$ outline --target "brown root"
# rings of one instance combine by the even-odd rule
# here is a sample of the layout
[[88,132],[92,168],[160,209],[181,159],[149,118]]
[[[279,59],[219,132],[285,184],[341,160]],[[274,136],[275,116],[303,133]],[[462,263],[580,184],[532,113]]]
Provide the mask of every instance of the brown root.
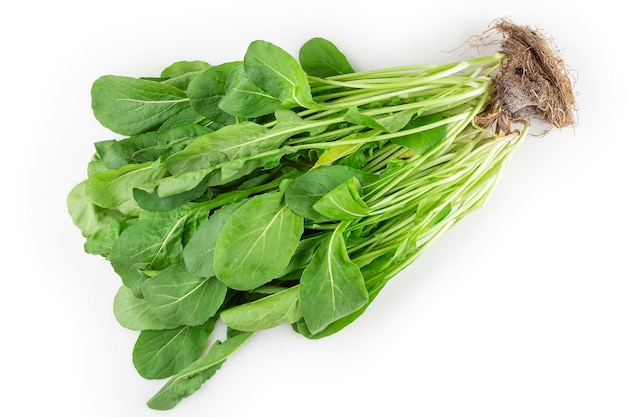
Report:
[[501,52],[506,56],[501,69],[494,77],[493,97],[489,110],[476,121],[487,121],[491,118],[499,121],[508,119],[523,120],[537,119],[552,127],[561,128],[574,125],[576,104],[573,88],[566,65],[549,43],[545,36],[527,27],[514,24],[507,20],[497,20],[492,28],[503,36],[500,46]]

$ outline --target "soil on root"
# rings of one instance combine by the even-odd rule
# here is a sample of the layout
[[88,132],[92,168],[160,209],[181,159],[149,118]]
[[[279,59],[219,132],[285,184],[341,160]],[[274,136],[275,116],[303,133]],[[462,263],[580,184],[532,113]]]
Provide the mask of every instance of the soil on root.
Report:
[[506,56],[501,69],[494,77],[493,97],[490,107],[482,117],[482,121],[497,120],[499,128],[506,130],[507,120],[524,120],[537,119],[552,127],[561,128],[574,125],[576,105],[573,87],[566,65],[545,36],[529,27],[517,25],[507,20],[497,20],[492,28],[503,36],[500,46],[500,52]]

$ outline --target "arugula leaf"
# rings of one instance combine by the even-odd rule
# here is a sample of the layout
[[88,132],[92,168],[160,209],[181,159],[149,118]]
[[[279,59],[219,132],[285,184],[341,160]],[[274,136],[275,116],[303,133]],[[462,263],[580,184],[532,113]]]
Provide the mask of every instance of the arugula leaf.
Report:
[[300,283],[300,302],[303,318],[310,332],[314,334],[323,330],[331,323],[356,311],[368,302],[369,297],[360,268],[350,260],[346,248],[343,233],[348,224],[344,222],[331,233],[326,238],[317,249],[311,261],[303,271]]
[[329,77],[337,75],[353,73],[354,70],[343,53],[332,43],[324,38],[313,38],[306,42],[301,48],[299,52],[299,60],[303,68],[307,74],[318,77]]
[[170,377],[188,366],[201,355],[207,343],[208,338],[214,328],[215,320],[210,320],[207,324],[195,326],[182,326],[174,329],[158,330],[146,330],[141,332],[134,346],[132,355],[133,363],[138,373],[146,379],[158,379]]
[[279,276],[288,264],[297,247],[303,232],[303,218],[292,211],[283,201],[283,192],[277,191],[252,197],[238,208],[226,221],[217,239],[214,256],[214,268],[217,278],[232,288],[238,290],[249,290],[260,286]]
[[150,408],[158,410],[166,410],[171,409],[177,405],[183,398],[187,397],[195,392],[209,379],[217,372],[229,356],[233,353],[254,334],[250,332],[245,332],[230,336],[223,342],[218,341],[213,344],[205,355],[195,361],[172,377],[147,403]]
[[93,113],[97,120],[104,126],[117,133],[125,135],[135,135],[156,129],[169,118],[190,105],[186,93],[178,88],[154,81],[121,76],[106,75],[99,78],[93,83],[91,91]]

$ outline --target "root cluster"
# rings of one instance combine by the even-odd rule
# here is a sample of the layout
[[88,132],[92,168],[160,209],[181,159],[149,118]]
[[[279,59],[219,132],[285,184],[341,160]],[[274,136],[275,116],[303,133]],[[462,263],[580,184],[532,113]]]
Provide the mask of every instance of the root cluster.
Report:
[[500,52],[506,56],[502,69],[494,78],[493,100],[489,112],[492,117],[500,119],[504,118],[528,120],[537,119],[553,127],[560,128],[574,125],[576,104],[572,83],[568,72],[568,68],[544,35],[527,27],[518,25],[506,20],[498,20],[492,28],[503,36],[500,46]]

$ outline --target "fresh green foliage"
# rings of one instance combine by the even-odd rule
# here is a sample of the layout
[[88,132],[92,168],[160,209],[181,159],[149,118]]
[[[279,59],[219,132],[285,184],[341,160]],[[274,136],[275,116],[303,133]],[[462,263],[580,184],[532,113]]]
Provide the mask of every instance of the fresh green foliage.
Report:
[[186,325],[171,329],[142,331],[138,337],[133,350],[133,363],[139,374],[148,379],[160,379],[170,377],[190,364],[200,356],[205,347],[207,339],[213,328],[215,322],[211,321],[207,326],[199,325],[194,327]]
[[288,264],[297,247],[303,232],[303,219],[284,204],[282,192],[275,191],[270,193],[254,196],[235,210],[226,221],[217,239],[214,255],[214,268],[217,278],[232,288],[238,290],[252,290],[278,277],[281,272]]
[[315,252],[310,262],[304,270],[300,282],[300,300],[303,317],[309,330],[313,333],[317,333],[333,322],[361,308],[368,300],[368,294],[360,268],[349,258],[343,233],[349,223],[341,223],[336,229],[325,238]]
[[[135,78],[107,75],[95,80],[91,93],[94,115],[105,127],[125,137],[96,142],[93,158],[87,162],[87,177],[71,189],[67,201],[70,216],[85,239],[84,251],[107,258],[122,282],[113,302],[113,313],[121,326],[139,333],[133,352],[133,363],[141,376],[152,379],[171,378],[147,404],[153,409],[168,410],[200,388],[253,333],[286,324],[306,338],[316,339],[334,334],[362,316],[389,280],[413,262],[436,238],[485,202],[525,130],[507,135],[474,125],[474,118],[488,107],[492,82],[490,76],[500,66],[503,56],[497,54],[444,65],[422,65],[357,72],[335,45],[319,37],[304,43],[297,58],[275,45],[260,39],[251,43],[241,60],[213,65],[200,61],[176,61],[155,77]],[[217,323],[225,324],[227,338],[212,342]]]
[[218,104],[223,111],[238,118],[251,119],[270,114],[272,114],[282,106],[281,101],[268,93],[262,89],[249,79],[243,66],[239,66],[230,73],[225,89],[226,93],[221,99]]
[[291,324],[296,322],[302,315],[299,305],[299,286],[296,285],[285,289],[282,289],[274,293],[259,299],[227,309],[221,312],[220,319],[230,328],[241,331],[254,332],[275,327],[282,324]]
[[226,113],[219,108],[219,102],[226,93],[226,84],[231,73],[235,69],[241,66],[241,62],[230,62],[208,68],[193,79],[189,84],[187,92],[191,107],[199,114],[205,117],[210,125],[217,128],[231,123],[235,120],[233,116]]
[[148,406],[157,410],[166,410],[171,409],[177,405],[182,399],[192,394],[200,388],[204,382],[213,376],[231,354],[233,353],[254,334],[250,332],[245,332],[232,335],[222,342],[218,341],[211,346],[206,354],[176,373],[163,387],[158,393],[148,401]]
[[183,325],[196,326],[204,323],[215,315],[224,302],[228,287],[214,277],[203,278],[198,277],[187,271],[183,263],[169,267],[159,272],[151,278],[145,281],[142,286],[142,293],[144,297],[150,304],[155,314],[167,325],[173,327]]
[[249,45],[244,58],[244,68],[248,78],[262,90],[267,92],[271,96],[279,100],[285,108],[302,107],[317,107],[311,95],[309,82],[305,72],[297,61],[287,52],[266,41],[256,40]]
[[332,43],[325,39],[321,38],[313,38],[305,43],[301,48],[299,52],[299,60],[302,67],[308,75],[319,77],[329,77],[337,75],[353,73],[354,70],[343,53]]
[[178,88],[154,81],[121,76],[105,75],[94,82],[91,93],[92,97],[92,106],[95,117],[104,126],[115,132],[124,135],[135,135],[156,129],[170,118],[189,106],[189,100],[184,92]]

